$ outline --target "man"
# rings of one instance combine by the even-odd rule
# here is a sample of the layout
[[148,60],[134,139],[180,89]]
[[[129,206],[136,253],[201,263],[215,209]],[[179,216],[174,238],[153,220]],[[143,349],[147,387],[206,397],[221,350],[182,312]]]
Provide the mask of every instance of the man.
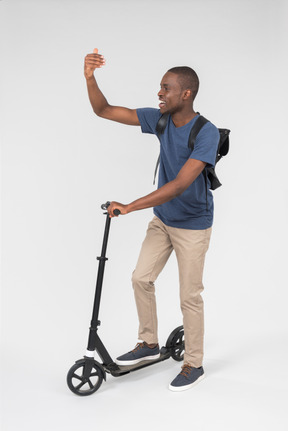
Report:
[[204,371],[202,366],[204,325],[203,321],[202,278],[205,255],[208,249],[213,219],[213,198],[202,172],[206,166],[214,166],[219,139],[218,129],[208,121],[197,136],[193,152],[188,147],[188,139],[190,131],[198,116],[192,105],[198,90],[199,82],[197,74],[190,67],[178,67],[170,69],[162,78],[158,95],[160,101],[159,110],[151,108],[131,109],[110,105],[100,90],[94,76],[95,69],[103,67],[105,63],[104,57],[95,49],[93,53],[86,56],[84,72],[86,77],[89,98],[94,111],[100,117],[130,125],[141,126],[142,132],[156,134],[156,124],[163,113],[170,113],[164,133],[160,137],[160,158],[158,190],[127,204],[112,201],[108,210],[112,218],[114,209],[119,209],[122,215],[149,207],[154,207],[154,217],[149,226],[132,279],[139,320],[139,342],[133,350],[117,358],[116,363],[120,365],[135,364],[143,360],[152,360],[159,357],[159,349],[157,333],[157,320],[154,282],[166,263],[172,251],[175,250],[179,271],[181,308],[182,312],[185,337],[184,363],[182,370],[169,386],[172,391],[182,391],[190,388],[204,377]]

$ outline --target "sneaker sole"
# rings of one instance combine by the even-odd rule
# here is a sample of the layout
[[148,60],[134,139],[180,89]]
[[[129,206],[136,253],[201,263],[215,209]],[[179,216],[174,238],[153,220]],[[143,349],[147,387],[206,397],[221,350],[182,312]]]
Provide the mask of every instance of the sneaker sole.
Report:
[[177,387],[170,384],[169,387],[170,390],[176,392],[184,391],[189,389],[196,385],[202,380],[205,378],[205,374],[203,374],[194,382],[190,384],[182,386]]
[[160,358],[160,352],[159,354],[150,356],[143,357],[138,359],[128,361],[120,360],[116,359],[115,362],[117,365],[122,366],[126,366],[138,364],[140,362],[148,360],[155,360],[159,358]]

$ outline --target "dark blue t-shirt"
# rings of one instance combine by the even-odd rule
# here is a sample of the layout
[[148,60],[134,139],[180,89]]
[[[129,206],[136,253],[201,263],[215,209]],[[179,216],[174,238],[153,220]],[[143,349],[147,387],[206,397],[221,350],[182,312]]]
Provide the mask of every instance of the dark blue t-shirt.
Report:
[[[184,126],[176,128],[170,116],[164,132],[160,137],[160,158],[158,184],[158,188],[175,179],[178,173],[188,159],[191,158],[205,162],[209,166],[214,166],[219,139],[219,131],[213,124],[209,122],[204,125],[198,134],[195,143],[193,153],[188,147],[188,139],[192,127],[198,117],[197,116]],[[179,196],[161,205],[154,207],[154,214],[161,219],[164,224],[172,227],[196,230],[206,229],[212,226],[213,220],[213,197],[212,193],[209,189],[210,184],[208,179],[207,202],[206,201],[205,181],[204,175],[200,174],[190,186]],[[143,134],[144,133],[156,134],[156,125],[161,115],[160,110],[151,108],[139,108],[137,113]]]

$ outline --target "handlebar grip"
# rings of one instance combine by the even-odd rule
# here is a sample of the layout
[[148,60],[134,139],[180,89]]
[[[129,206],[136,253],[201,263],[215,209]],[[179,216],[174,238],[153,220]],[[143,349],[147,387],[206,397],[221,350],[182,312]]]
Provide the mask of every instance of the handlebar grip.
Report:
[[121,214],[121,211],[119,209],[115,209],[113,212],[115,216],[117,216]]

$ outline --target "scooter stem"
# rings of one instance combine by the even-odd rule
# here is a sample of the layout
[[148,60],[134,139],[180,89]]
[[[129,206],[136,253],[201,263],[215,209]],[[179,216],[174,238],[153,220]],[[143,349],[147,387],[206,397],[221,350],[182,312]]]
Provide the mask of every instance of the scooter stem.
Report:
[[93,309],[88,345],[88,350],[95,350],[95,345],[96,333],[97,329],[101,322],[98,320],[100,304],[101,295],[103,282],[104,271],[105,267],[105,263],[108,259],[106,256],[106,252],[109,233],[110,227],[111,219],[108,213],[107,214],[102,247],[101,256],[96,258],[99,261],[97,278],[95,295]]

